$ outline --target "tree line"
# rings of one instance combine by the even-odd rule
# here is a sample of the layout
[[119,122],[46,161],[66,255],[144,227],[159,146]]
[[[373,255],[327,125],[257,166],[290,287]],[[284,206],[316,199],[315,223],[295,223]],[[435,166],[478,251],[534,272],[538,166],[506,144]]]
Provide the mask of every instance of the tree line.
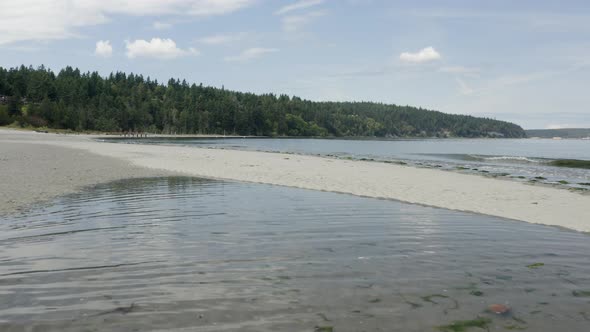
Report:
[[21,66],[16,68],[0,68],[0,126],[15,123],[22,126],[44,127],[85,131],[119,132],[126,131],[174,134],[226,134],[268,136],[338,136],[401,137],[525,137],[525,133],[521,127],[512,123],[486,118],[450,114],[413,107],[369,102],[315,102],[285,95],[244,93],[171,79],[165,84],[140,75],[117,72],[103,78],[96,72],[84,72],[68,66],[56,74],[43,66],[37,68]]

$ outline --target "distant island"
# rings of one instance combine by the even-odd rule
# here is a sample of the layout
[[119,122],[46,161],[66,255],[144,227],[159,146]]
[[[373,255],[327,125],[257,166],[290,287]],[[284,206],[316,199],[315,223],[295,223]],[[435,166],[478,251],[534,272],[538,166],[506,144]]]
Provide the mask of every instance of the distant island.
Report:
[[561,129],[534,129],[525,131],[528,137],[551,138],[590,138],[590,128],[563,128]]
[[96,72],[81,73],[79,69],[66,67],[57,74],[43,66],[37,68],[21,66],[17,68],[0,68],[0,125],[14,124],[24,127],[42,127],[83,131],[154,133],[173,134],[215,134],[269,136],[297,136],[340,137],[348,136],[383,137],[486,137],[517,138],[526,137],[525,131],[517,124],[486,118],[450,114],[414,107],[368,102],[315,102],[285,95],[244,93],[189,83],[172,78],[165,84],[136,74],[112,73],[107,77],[102,77]]

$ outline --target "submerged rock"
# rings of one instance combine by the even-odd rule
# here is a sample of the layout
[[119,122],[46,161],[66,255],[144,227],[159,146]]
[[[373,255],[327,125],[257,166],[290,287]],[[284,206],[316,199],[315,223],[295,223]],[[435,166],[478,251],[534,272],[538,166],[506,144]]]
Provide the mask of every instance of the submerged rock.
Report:
[[488,311],[489,311],[496,314],[501,315],[507,314],[510,310],[511,309],[507,306],[502,304],[493,304],[488,306]]

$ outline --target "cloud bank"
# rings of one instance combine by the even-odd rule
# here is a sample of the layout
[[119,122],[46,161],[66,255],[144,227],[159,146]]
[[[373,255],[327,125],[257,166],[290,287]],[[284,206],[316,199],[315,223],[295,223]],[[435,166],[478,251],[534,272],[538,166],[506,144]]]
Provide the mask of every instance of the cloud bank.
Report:
[[14,1],[2,0],[0,6],[0,45],[23,41],[43,41],[65,39],[79,36],[77,30],[82,27],[103,24],[109,21],[111,16],[116,15],[145,16],[154,16],[177,15],[202,17],[229,14],[255,4],[259,0],[144,0],[140,1],[128,0],[22,0]]

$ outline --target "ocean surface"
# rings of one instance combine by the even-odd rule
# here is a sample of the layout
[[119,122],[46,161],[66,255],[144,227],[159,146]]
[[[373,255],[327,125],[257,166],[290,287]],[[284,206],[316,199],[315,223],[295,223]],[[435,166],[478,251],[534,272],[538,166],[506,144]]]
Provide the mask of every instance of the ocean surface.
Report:
[[[480,324],[486,331],[589,331],[590,323],[590,235],[487,216],[340,194],[265,185],[207,180],[186,177],[122,180],[98,186],[61,198],[20,215],[0,217],[0,331],[331,331],[415,331],[456,331],[461,324]],[[486,311],[490,304],[505,304],[511,309],[505,316]]]
[[264,151],[317,155],[343,158],[366,159],[381,161],[399,161],[420,167],[431,167],[467,173],[472,173],[490,176],[510,178],[517,181],[546,183],[567,187],[590,189],[590,169],[560,167],[550,166],[551,162],[557,160],[572,159],[590,161],[590,140],[512,139],[427,139],[405,140],[293,139],[249,138],[218,138],[214,139],[176,138],[128,138],[126,139],[105,139],[122,143],[165,144],[213,148]]

